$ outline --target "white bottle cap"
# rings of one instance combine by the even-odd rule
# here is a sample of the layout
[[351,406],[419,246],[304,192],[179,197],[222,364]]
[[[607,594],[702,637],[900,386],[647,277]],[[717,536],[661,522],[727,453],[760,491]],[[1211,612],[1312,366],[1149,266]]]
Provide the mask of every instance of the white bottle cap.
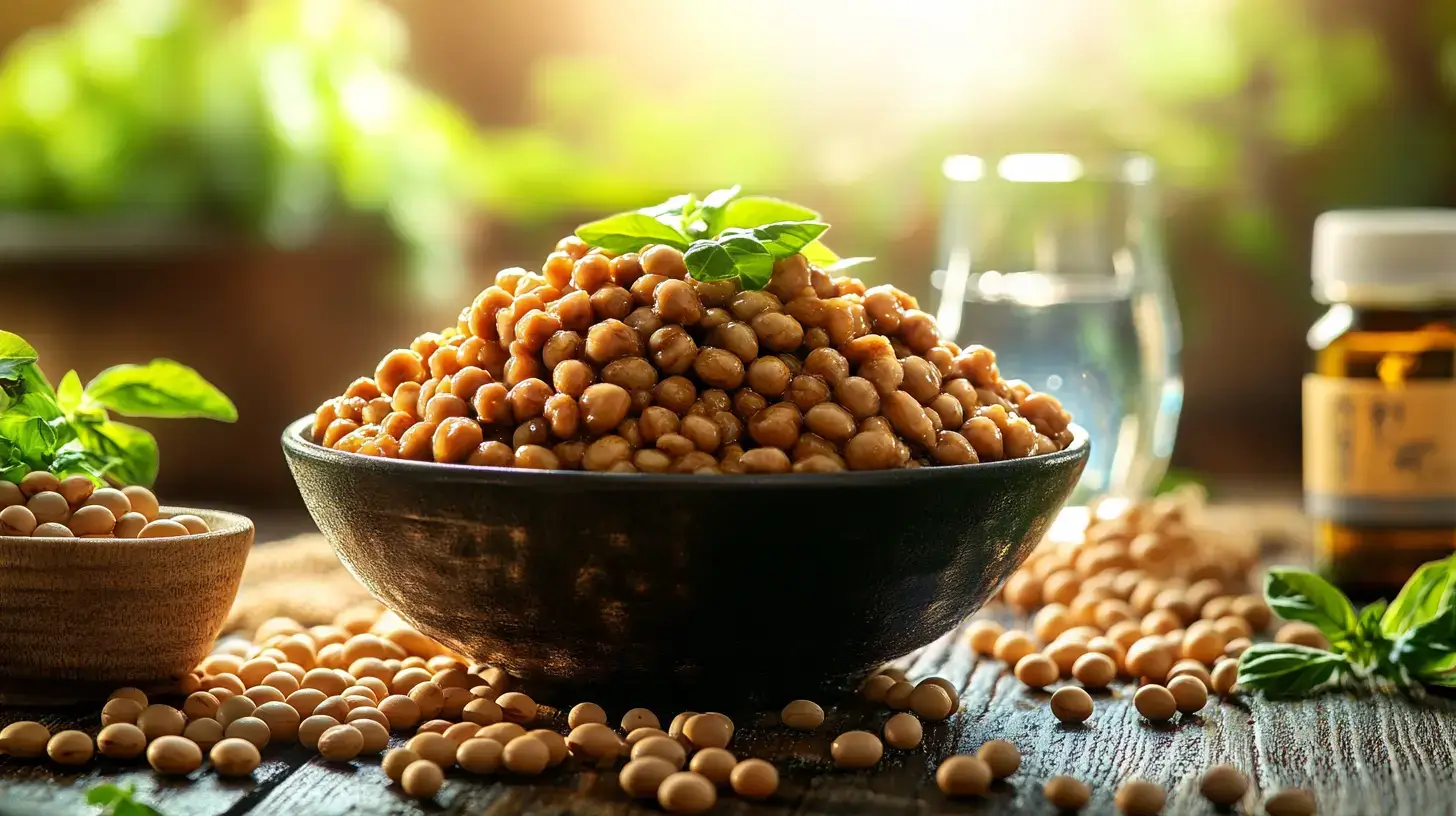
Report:
[[1320,215],[1315,222],[1312,265],[1314,299],[1324,303],[1351,303],[1359,305],[1413,306],[1456,303],[1456,210],[1440,209],[1335,210]]

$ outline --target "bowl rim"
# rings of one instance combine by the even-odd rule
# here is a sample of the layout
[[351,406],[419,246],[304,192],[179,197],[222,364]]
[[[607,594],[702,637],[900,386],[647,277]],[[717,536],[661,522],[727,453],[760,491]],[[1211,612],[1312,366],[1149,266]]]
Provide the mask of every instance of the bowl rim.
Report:
[[867,486],[891,483],[930,482],[966,476],[971,473],[992,475],[1032,467],[1057,467],[1088,459],[1091,439],[1085,429],[1074,423],[1069,426],[1075,439],[1062,451],[1023,458],[971,464],[870,471],[843,471],[828,473],[735,474],[726,480],[722,474],[613,473],[572,470],[538,470],[507,467],[454,464],[365,456],[328,448],[314,442],[305,435],[314,420],[310,414],[291,423],[283,432],[282,443],[285,453],[322,464],[437,481],[456,481],[481,484],[511,484],[516,486],[591,487],[623,486],[744,487],[826,486],[846,483]]
[[212,528],[207,533],[159,538],[137,539],[58,537],[12,536],[0,535],[0,544],[17,545],[23,542],[43,543],[53,546],[60,543],[82,546],[114,545],[123,541],[129,546],[154,547],[177,543],[217,543],[240,534],[245,534],[254,530],[254,524],[248,517],[235,513],[219,510],[163,505],[160,509],[159,519],[189,514],[205,517],[210,516],[224,522],[223,526]]

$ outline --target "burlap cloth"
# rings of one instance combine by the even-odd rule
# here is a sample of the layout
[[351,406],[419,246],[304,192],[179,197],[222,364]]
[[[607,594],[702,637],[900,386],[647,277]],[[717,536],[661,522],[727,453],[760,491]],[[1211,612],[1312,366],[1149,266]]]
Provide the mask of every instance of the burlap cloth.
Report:
[[240,589],[224,629],[225,634],[240,631],[253,632],[261,622],[274,617],[290,617],[307,626],[331,623],[338,612],[371,599],[366,589],[357,582],[337,558],[323,537],[318,534],[307,534],[254,547],[245,568]]
[[[291,617],[306,626],[330,623],[340,611],[371,600],[371,596],[340,563],[321,534],[308,534],[256,546],[249,558],[239,593],[223,633],[254,631],[261,622],[273,617]],[[1283,500],[1208,506],[1204,520],[1208,527],[1222,531],[1235,546],[1255,547],[1266,562],[1273,560],[1299,562],[1308,559],[1308,522],[1291,501]]]

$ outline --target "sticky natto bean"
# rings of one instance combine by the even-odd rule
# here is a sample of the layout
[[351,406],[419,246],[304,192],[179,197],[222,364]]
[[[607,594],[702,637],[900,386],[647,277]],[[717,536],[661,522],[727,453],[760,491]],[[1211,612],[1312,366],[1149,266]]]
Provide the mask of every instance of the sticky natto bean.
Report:
[[933,427],[920,405],[910,394],[902,391],[896,391],[883,397],[882,412],[891,422],[900,435],[927,448],[933,447],[935,443],[935,435]]
[[845,408],[838,404],[826,402],[813,405],[804,415],[805,426],[811,431],[819,436],[836,443],[843,443],[854,435],[856,428],[854,416]]
[[941,431],[936,434],[936,441],[931,453],[936,462],[942,465],[955,465],[972,464],[979,461],[975,450],[965,438],[960,433],[953,431]]
[[661,380],[653,390],[653,395],[655,404],[672,411],[680,416],[687,413],[697,399],[696,387],[692,381],[682,376],[671,376]]
[[778,403],[767,408],[755,415],[747,424],[749,435],[761,445],[787,450],[793,447],[798,438],[803,419],[799,411],[792,403]]
[[941,393],[941,378],[939,372],[926,360],[917,356],[910,356],[901,361],[903,374],[903,378],[900,389],[908,393],[923,405],[927,405]]
[[699,415],[690,415],[682,419],[679,433],[693,442],[697,449],[709,453],[716,451],[721,443],[721,434],[718,426],[712,419]]
[[587,448],[582,460],[583,468],[590,471],[607,471],[619,463],[628,462],[632,452],[630,444],[624,438],[614,435],[607,435],[598,439]]
[[553,393],[551,387],[539,379],[531,378],[522,381],[510,389],[507,398],[511,407],[512,417],[518,424],[542,415],[546,401]]
[[845,445],[844,458],[849,468],[853,470],[868,470],[898,468],[906,462],[907,454],[891,432],[875,430],[861,432],[850,439]]
[[652,307],[655,301],[655,289],[668,278],[651,273],[642,275],[629,287],[635,303],[639,306]]
[[587,358],[600,366],[622,357],[641,354],[642,342],[636,331],[626,324],[617,320],[606,320],[593,325],[588,332],[585,348]]
[[916,310],[908,310],[901,321],[900,336],[904,341],[917,354],[924,354],[940,342],[938,330],[934,318],[929,314]]
[[796,462],[809,457],[823,455],[838,459],[838,449],[835,444],[812,432],[801,434],[795,444],[791,454],[791,459]]
[[983,461],[996,461],[1005,458],[1003,438],[1000,430],[990,418],[980,416],[970,418],[961,428],[961,433],[970,443],[975,450],[979,459]]
[[[556,391],[560,394],[574,397],[578,397],[595,381],[595,376],[590,366],[578,360],[567,360],[556,365],[552,373],[553,383]],[[476,405],[478,413],[481,405],[477,397]]]
[[600,255],[586,255],[579,259],[573,267],[571,283],[578,289],[590,293],[595,292],[610,281],[611,269],[610,260]]
[[511,445],[513,449],[526,445],[545,445],[549,440],[549,424],[544,417],[535,417],[524,422],[517,426],[512,435]]
[[615,428],[626,418],[631,402],[628,392],[620,386],[609,383],[600,383],[587,387],[580,398],[581,416],[589,432],[593,434],[603,434]]
[[782,312],[782,304],[778,297],[769,292],[760,290],[747,290],[736,293],[729,303],[728,307],[738,321],[750,322],[758,315],[765,312]]
[[730,352],[719,348],[706,348],[701,350],[694,361],[693,368],[698,378],[709,386],[726,389],[736,389],[742,384],[744,376],[744,366],[742,360]]
[[810,410],[814,406],[829,399],[829,387],[823,380],[815,376],[807,374],[798,374],[791,379],[786,395],[787,400],[799,408],[801,412]]
[[713,330],[709,336],[708,345],[729,351],[745,363],[749,363],[756,359],[759,353],[758,336],[746,322],[730,321]]
[[778,312],[763,312],[752,318],[751,325],[757,336],[760,346],[779,352],[793,351],[801,345],[803,337],[803,327],[791,316]]
[[714,412],[712,419],[719,429],[719,437],[722,444],[732,444],[738,442],[742,436],[744,429],[743,423],[732,413],[725,411]]
[[611,284],[607,284],[593,292],[589,297],[589,301],[596,320],[614,319],[623,321],[636,307],[632,294],[624,288]]
[[668,280],[659,285],[654,292],[654,307],[658,315],[666,324],[694,325],[701,319],[703,308],[693,287],[684,280]]
[[739,460],[746,473],[786,473],[792,468],[788,455],[778,448],[764,447],[745,451]]
[[697,345],[690,334],[680,326],[673,325],[660,328],[651,334],[648,345],[654,364],[663,373],[672,375],[685,373],[692,365],[698,353]]
[[640,277],[644,274],[640,255],[636,253],[626,253],[610,260],[611,280],[619,286],[629,287]]
[[553,370],[565,360],[578,360],[582,354],[585,342],[580,334],[575,331],[563,330],[555,333],[546,341],[542,349],[542,358],[544,365]]
[[543,411],[545,417],[549,423],[552,434],[561,439],[568,439],[576,436],[578,430],[579,416],[577,401],[567,394],[555,394],[546,401]]
[[641,339],[645,342],[654,333],[662,327],[663,323],[654,310],[649,306],[643,306],[635,309],[624,319],[625,323],[636,331]]
[[746,422],[769,405],[767,399],[750,388],[743,388],[734,393],[732,411],[741,421]]
[[814,375],[819,377],[832,387],[837,387],[839,383],[849,376],[849,362],[842,354],[831,348],[816,348],[808,354],[804,361],[803,373]]
[[762,357],[753,361],[749,366],[747,372],[747,385],[755,391],[768,397],[778,397],[787,389],[792,375],[789,368],[785,362],[776,357]]
[[643,357],[625,357],[613,361],[602,368],[601,381],[617,385],[628,391],[650,390],[657,383],[658,371]]
[[701,281],[694,279],[687,280],[697,295],[704,308],[719,308],[726,307],[733,295],[737,290],[737,282],[733,280],[707,281]]
[[859,367],[859,376],[871,382],[881,397],[885,397],[897,391],[904,378],[904,370],[900,361],[886,356],[882,356],[871,359]]

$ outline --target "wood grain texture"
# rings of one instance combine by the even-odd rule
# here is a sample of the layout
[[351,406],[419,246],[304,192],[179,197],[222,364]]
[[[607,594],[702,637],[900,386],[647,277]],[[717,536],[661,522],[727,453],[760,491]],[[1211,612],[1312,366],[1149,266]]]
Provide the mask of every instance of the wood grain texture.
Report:
[[213,531],[195,536],[138,540],[84,539],[34,539],[0,536],[0,700],[14,703],[37,699],[102,700],[116,686],[133,685],[149,690],[171,688],[209,651],[232,605],[253,540],[252,522],[235,514],[165,507],[163,517],[187,512],[203,516]]
[[[1095,798],[1086,813],[1112,813],[1115,786],[1132,776],[1152,779],[1170,790],[1166,813],[1215,814],[1197,791],[1200,772],[1210,764],[1226,761],[1249,772],[1260,789],[1300,784],[1316,792],[1321,815],[1390,816],[1456,812],[1456,709],[1448,701],[1334,694],[1303,701],[1271,703],[1255,697],[1212,703],[1199,714],[1156,727],[1137,717],[1125,688],[1097,695],[1094,717],[1083,726],[1059,725],[1045,705],[1048,694],[1026,690],[996,661],[974,659],[956,632],[902,662],[914,679],[934,674],[952,679],[961,690],[963,709],[946,723],[928,724],[920,751],[893,751],[871,772],[837,772],[828,760],[828,744],[839,731],[862,726],[876,730],[888,715],[853,703],[829,707],[826,724],[808,736],[779,727],[776,713],[738,716],[734,752],[773,760],[784,779],[778,796],[758,805],[724,796],[713,813],[738,816],[1053,813],[1040,792],[1051,775],[1071,774],[1092,784]],[[204,770],[179,783],[155,779],[145,767],[101,761],[80,774],[62,774],[50,763],[0,759],[0,814],[90,814],[82,802],[84,788],[105,781],[137,784],[139,796],[171,816],[333,816],[423,816],[429,814],[566,814],[617,816],[662,813],[655,805],[632,803],[616,785],[617,770],[596,772],[565,765],[534,780],[471,777],[455,770],[434,802],[415,802],[387,783],[374,757],[334,766],[295,746],[265,751],[266,760],[251,782],[225,782]],[[1022,769],[982,801],[947,801],[933,785],[934,764],[951,753],[972,751],[993,737],[1009,739],[1023,749]],[[0,725],[35,714],[18,709],[0,709]],[[74,726],[75,713],[43,719],[51,726]],[[81,714],[84,730],[96,733],[96,714]],[[1256,812],[1251,796],[1244,812]]]

